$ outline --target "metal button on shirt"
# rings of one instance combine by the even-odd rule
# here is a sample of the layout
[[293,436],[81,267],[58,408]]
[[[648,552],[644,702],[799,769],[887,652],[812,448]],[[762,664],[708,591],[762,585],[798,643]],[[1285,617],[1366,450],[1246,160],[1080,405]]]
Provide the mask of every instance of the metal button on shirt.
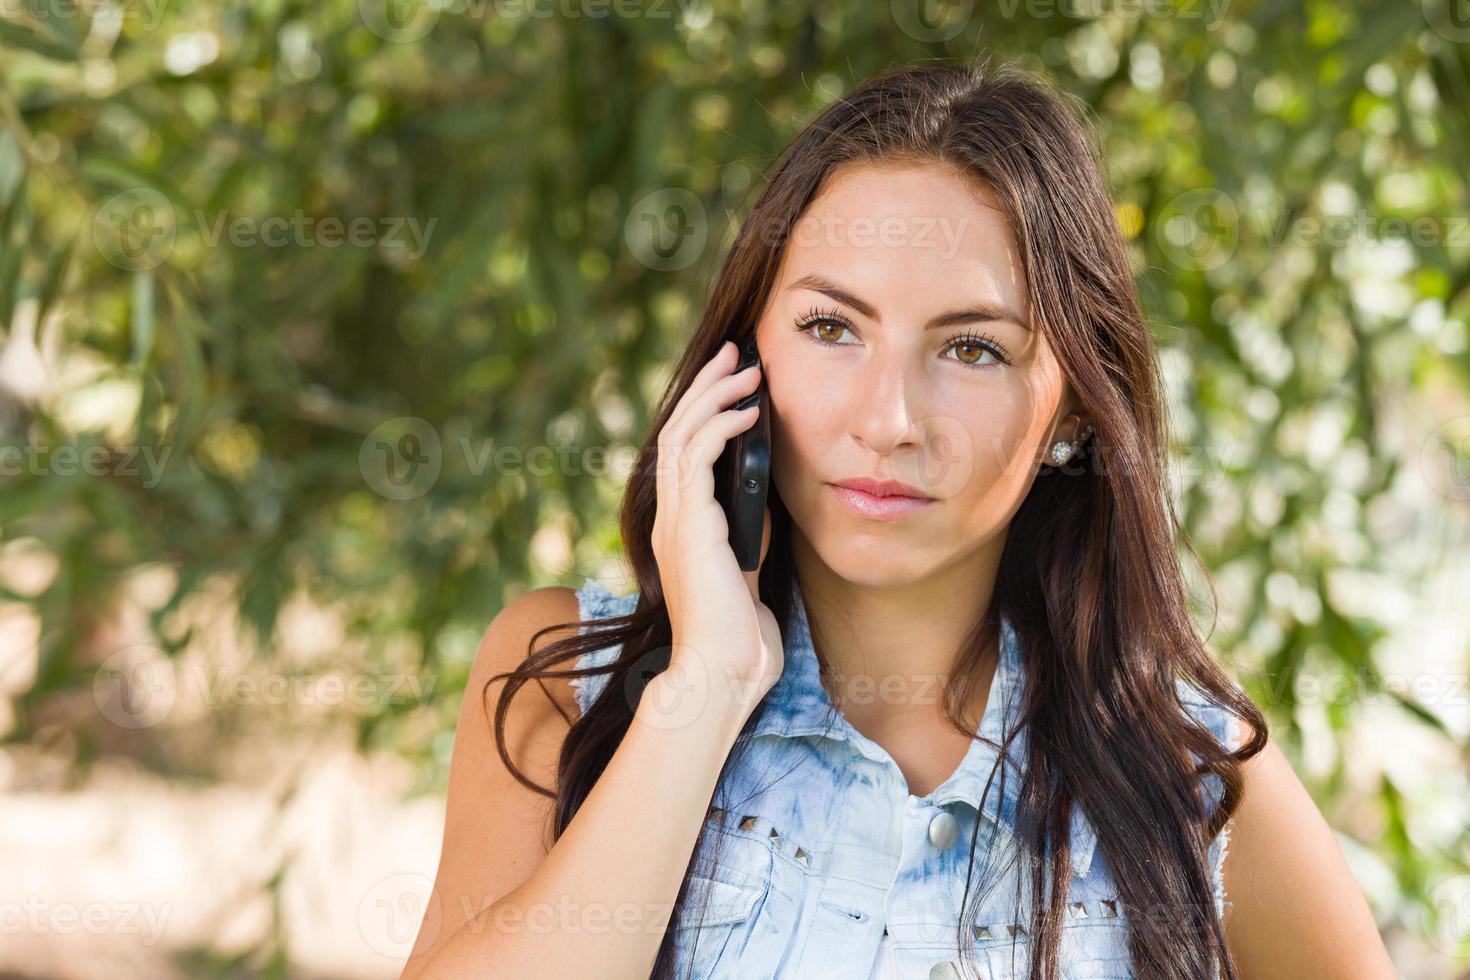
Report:
[[928,835],[931,843],[937,848],[942,850],[947,849],[955,844],[959,835],[959,822],[949,811],[942,811],[933,817],[928,828]]

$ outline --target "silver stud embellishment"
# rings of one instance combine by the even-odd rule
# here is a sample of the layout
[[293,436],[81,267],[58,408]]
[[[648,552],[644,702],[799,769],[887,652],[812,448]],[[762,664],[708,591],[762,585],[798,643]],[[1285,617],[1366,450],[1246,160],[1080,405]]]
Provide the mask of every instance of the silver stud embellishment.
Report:
[[1103,917],[1118,917],[1117,904],[1116,900],[1102,900]]
[[810,861],[809,856],[802,847],[797,847],[795,854],[795,858],[810,866]]
[[945,850],[952,846],[957,842],[959,835],[959,824],[957,818],[947,811],[942,811],[933,817],[928,827],[928,836],[932,845],[938,849]]
[[743,817],[738,826],[741,829],[754,829],[757,820],[757,817],[753,815],[748,815]]
[[1073,917],[1081,919],[1089,917],[1084,902],[1076,902],[1069,905]]

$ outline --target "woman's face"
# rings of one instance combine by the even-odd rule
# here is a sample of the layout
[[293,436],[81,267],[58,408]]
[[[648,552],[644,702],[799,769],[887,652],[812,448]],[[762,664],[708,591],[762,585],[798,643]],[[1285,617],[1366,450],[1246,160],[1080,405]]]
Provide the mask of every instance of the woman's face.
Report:
[[[907,583],[999,553],[1007,524],[1032,484],[1046,449],[1073,402],[1059,366],[1040,332],[1032,331],[1022,264],[1008,221],[989,195],[940,164],[850,165],[835,172],[800,220],[785,249],[778,279],[757,328],[757,340],[772,401],[774,480],[799,532],[834,573],[851,582],[875,587]],[[902,482],[935,499],[900,516],[880,520],[856,510],[832,484],[861,477]],[[1072,419],[1058,435],[1072,438],[1078,420]]]

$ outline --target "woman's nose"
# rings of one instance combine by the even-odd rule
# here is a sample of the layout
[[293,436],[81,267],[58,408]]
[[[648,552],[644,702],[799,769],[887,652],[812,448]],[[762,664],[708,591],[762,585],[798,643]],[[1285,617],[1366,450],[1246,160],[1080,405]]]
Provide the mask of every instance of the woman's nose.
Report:
[[886,357],[879,355],[869,360],[856,379],[850,402],[851,433],[854,439],[875,454],[887,455],[906,445],[921,446],[923,439],[922,425],[923,415],[924,381],[916,375],[918,368],[900,363],[898,357]]
[[940,401],[921,362],[904,362],[897,352],[888,358],[874,357],[855,378],[848,404],[849,436],[876,457],[887,458],[894,477],[917,486],[940,500],[960,493],[973,475],[978,445],[965,420]]

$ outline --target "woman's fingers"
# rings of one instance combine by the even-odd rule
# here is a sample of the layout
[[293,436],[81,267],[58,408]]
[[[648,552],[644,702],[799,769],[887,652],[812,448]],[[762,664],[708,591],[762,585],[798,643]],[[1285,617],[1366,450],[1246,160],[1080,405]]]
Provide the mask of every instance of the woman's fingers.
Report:
[[723,377],[728,377],[737,362],[734,343],[727,341],[701,368],[677,403],[664,427],[661,437],[673,438],[684,432],[686,427],[684,421],[690,406],[710,387]]
[[[728,358],[723,349],[705,367],[679,401],[670,419],[660,432],[655,480],[663,505],[662,512],[671,520],[677,520],[680,507],[675,498],[688,490],[691,481],[713,493],[712,472],[707,473],[723,448],[725,435],[716,446],[709,445],[709,437],[699,446],[690,445],[703,427],[725,407],[754,391],[759,382],[758,367],[732,375],[720,376],[720,370],[729,370]],[[717,428],[725,432],[732,422],[724,422]],[[698,454],[712,449],[714,453],[706,459]],[[743,430],[742,426],[734,429],[735,434]],[[695,384],[702,384],[702,390],[696,390]],[[753,418],[754,412],[744,413]]]
[[759,405],[740,410],[726,409],[707,420],[682,451],[680,461],[679,490],[698,500],[714,499],[713,465],[730,440],[753,424],[760,410]]
[[739,372],[719,378],[700,392],[696,393],[691,389],[681,401],[675,416],[666,427],[667,441],[672,447],[687,444],[708,419],[757,389],[759,381],[759,366],[751,366]]
[[[726,345],[703,366],[671,411],[658,435],[655,479],[657,496],[652,542],[676,648],[710,659],[707,668],[728,671],[731,676],[759,683],[765,691],[778,675],[783,659],[779,631],[770,612],[759,603],[758,571],[743,578],[750,600],[740,596],[743,572],[729,543],[728,518],[723,516],[714,487],[714,467],[732,439],[753,426],[766,406],[753,404],[739,411],[730,406],[755,391],[761,381],[758,365],[734,374],[733,345]],[[762,533],[762,562],[769,548],[771,519],[767,508]],[[755,608],[760,627],[758,635],[752,629],[751,611]]]

